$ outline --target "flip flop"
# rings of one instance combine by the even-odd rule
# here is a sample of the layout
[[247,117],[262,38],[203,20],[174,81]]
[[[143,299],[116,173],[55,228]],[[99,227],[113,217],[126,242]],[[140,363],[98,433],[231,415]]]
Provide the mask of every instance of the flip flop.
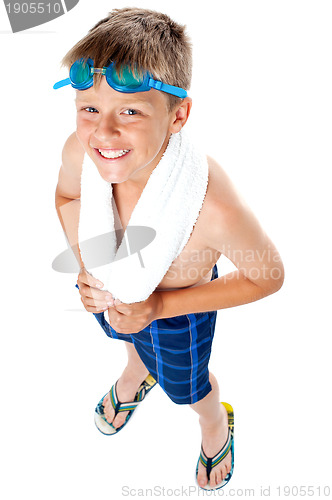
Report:
[[204,452],[203,447],[201,447],[201,451],[199,459],[197,463],[196,472],[196,482],[197,480],[198,468],[200,461],[205,468],[206,468],[208,480],[210,480],[210,473],[213,467],[217,465],[225,458],[227,454],[231,451],[232,456],[231,469],[224,480],[219,484],[214,487],[210,486],[209,482],[203,487],[198,484],[200,488],[208,491],[213,490],[219,489],[223,487],[228,483],[232,476],[234,467],[234,416],[233,409],[231,405],[227,403],[220,403],[226,408],[228,416],[228,436],[226,442],[219,452],[215,456],[211,458],[207,457]]
[[107,421],[104,415],[104,411],[103,400],[106,395],[106,393],[99,402],[95,410],[95,424],[99,431],[105,435],[112,435],[118,432],[125,426],[139,404],[144,399],[146,395],[157,383],[155,379],[149,374],[140,386],[136,394],[133,402],[125,403],[120,403],[117,396],[116,388],[117,382],[112,386],[109,392],[110,394],[110,400],[115,412],[115,417],[120,412],[129,411],[124,424],[117,428]]

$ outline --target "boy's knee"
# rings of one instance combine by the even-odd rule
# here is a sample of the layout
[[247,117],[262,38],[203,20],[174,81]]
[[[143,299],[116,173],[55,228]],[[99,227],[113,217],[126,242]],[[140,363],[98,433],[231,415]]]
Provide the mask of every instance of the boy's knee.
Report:
[[218,387],[218,383],[216,378],[213,373],[212,374],[209,370],[209,380],[212,387],[212,388],[216,387],[216,388]]

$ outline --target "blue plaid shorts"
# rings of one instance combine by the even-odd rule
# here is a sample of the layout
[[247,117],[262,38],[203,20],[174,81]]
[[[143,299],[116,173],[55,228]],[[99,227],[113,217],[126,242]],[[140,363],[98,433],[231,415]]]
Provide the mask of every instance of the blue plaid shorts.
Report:
[[[195,313],[156,320],[139,332],[132,334],[122,334],[115,331],[104,318],[104,313],[98,313],[94,315],[108,337],[125,341],[133,344],[146,367],[172,401],[178,404],[192,404],[204,398],[211,390],[208,367],[215,328],[217,310],[201,313]],[[212,273],[211,281],[219,277],[216,264]]]

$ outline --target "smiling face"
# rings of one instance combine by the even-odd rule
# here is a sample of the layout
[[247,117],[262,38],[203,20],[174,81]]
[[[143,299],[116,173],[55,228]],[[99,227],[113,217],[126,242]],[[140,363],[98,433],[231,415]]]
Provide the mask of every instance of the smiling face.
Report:
[[167,106],[167,100],[165,94],[153,89],[149,91],[130,94],[119,92],[111,88],[103,77],[99,86],[95,86],[83,91],[76,91],[77,125],[77,136],[84,149],[95,164],[102,178],[111,183],[133,182],[139,185],[144,185],[153,170],[160,160],[167,146],[171,133],[177,133],[182,127],[188,118],[191,106],[190,98],[184,99],[180,105],[170,112]]

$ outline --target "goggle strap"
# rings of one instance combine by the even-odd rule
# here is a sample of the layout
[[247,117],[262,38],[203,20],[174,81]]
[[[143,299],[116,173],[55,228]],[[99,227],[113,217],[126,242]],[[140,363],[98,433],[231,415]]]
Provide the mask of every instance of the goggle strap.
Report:
[[60,81],[54,84],[53,89],[57,89],[65,86],[71,84],[71,82],[70,78],[66,78],[66,79]]
[[183,89],[175,86],[169,85],[159,81],[149,78],[148,85],[152,88],[171,94],[183,99],[183,98],[187,97],[187,91]]
[[105,75],[106,73],[107,68],[106,67],[100,68],[98,68],[90,67],[90,73],[91,75],[96,74],[100,74]]

